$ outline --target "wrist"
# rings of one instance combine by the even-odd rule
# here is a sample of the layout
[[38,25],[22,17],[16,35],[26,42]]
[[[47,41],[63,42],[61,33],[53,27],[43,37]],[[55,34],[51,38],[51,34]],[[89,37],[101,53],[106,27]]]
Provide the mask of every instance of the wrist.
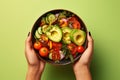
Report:
[[89,70],[89,66],[87,65],[79,65],[79,68],[74,69],[74,73],[77,74],[84,71],[85,69]]
[[79,65],[79,68],[75,70],[74,71],[74,75],[75,73],[76,80],[92,80],[92,79],[90,71],[89,66],[85,65],[81,65],[80,67]]
[[39,68],[38,67],[34,67],[28,66],[27,77],[26,75],[26,80],[39,80],[41,76],[41,73],[39,73]]

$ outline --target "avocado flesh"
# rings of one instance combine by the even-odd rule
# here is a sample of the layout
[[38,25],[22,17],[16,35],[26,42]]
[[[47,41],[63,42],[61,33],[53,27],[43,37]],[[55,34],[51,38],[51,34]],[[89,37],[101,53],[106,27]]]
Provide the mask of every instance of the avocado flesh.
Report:
[[70,28],[66,27],[64,27],[63,29],[62,27],[63,36],[62,41],[66,44],[70,44],[71,43],[70,34],[72,30]]
[[56,25],[52,25],[50,29],[48,29],[50,30],[45,33],[48,37],[49,39],[55,42],[60,42],[62,37],[62,32],[60,28],[58,28],[60,27]]
[[86,36],[86,33],[85,32],[81,30],[76,29],[72,31],[71,34],[71,39],[76,45],[80,46],[84,44]]

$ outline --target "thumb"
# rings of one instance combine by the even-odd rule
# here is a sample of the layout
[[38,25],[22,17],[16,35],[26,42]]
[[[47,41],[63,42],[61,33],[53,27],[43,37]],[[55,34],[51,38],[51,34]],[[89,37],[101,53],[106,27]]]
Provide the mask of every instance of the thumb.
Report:
[[90,32],[87,33],[88,46],[86,50],[84,52],[81,57],[81,60],[85,61],[86,63],[90,62],[93,52],[93,39],[91,35],[90,36]]
[[31,33],[29,31],[27,39],[25,41],[25,45],[26,49],[28,49],[32,48],[31,35]]

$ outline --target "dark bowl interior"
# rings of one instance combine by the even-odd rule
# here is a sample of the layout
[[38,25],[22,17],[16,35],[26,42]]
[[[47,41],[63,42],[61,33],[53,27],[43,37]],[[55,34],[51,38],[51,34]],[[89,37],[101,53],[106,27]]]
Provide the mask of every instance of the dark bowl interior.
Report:
[[[52,10],[45,13],[39,17],[33,26],[31,33],[32,35],[32,43],[36,42],[35,41],[34,35],[36,30],[37,30],[40,25],[40,22],[42,18],[43,17],[47,15],[47,13],[51,13],[55,14],[63,11],[66,11],[73,14],[77,17],[79,22],[80,22],[81,26],[86,33],[87,35],[87,29],[84,23],[80,17],[74,13],[68,10],[60,9],[54,9],[56,10]],[[60,60],[59,63],[57,63],[49,59],[41,57],[39,54],[39,52],[35,50],[37,55],[39,56],[39,58],[49,63],[56,65],[66,65],[72,63],[70,60],[71,59],[68,59]],[[78,60],[80,58],[81,54],[78,54],[74,59],[74,61]],[[87,46],[87,39],[86,39],[84,44],[83,45],[86,49]]]

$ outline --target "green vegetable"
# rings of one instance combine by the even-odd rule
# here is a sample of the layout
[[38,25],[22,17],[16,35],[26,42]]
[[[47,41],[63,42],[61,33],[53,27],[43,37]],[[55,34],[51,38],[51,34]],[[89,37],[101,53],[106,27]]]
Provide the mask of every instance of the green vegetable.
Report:
[[60,26],[55,25],[51,25],[49,30],[45,33],[48,37],[48,38],[54,42],[60,42],[62,38],[62,32],[60,28],[58,27]]
[[45,33],[46,33],[48,29],[48,25],[43,25],[42,28],[42,32]]
[[68,49],[66,44],[63,44],[62,47],[61,51],[62,49],[64,56],[65,54],[65,59],[68,59],[68,57],[73,64],[74,60],[72,55],[69,49]]
[[70,35],[70,37],[72,41],[73,42],[77,45],[80,46],[84,44],[86,36],[86,33],[84,31],[76,29],[73,29]]
[[70,44],[71,42],[70,38],[70,34],[72,30],[73,29],[71,29],[68,27],[63,27],[62,30],[63,34],[63,38],[62,39],[65,44]]
[[42,27],[39,27],[37,30],[39,34],[42,34],[42,29],[41,31]]
[[45,18],[47,18],[46,21],[50,23],[48,24],[51,24],[56,21],[56,16],[54,14],[50,14]]

